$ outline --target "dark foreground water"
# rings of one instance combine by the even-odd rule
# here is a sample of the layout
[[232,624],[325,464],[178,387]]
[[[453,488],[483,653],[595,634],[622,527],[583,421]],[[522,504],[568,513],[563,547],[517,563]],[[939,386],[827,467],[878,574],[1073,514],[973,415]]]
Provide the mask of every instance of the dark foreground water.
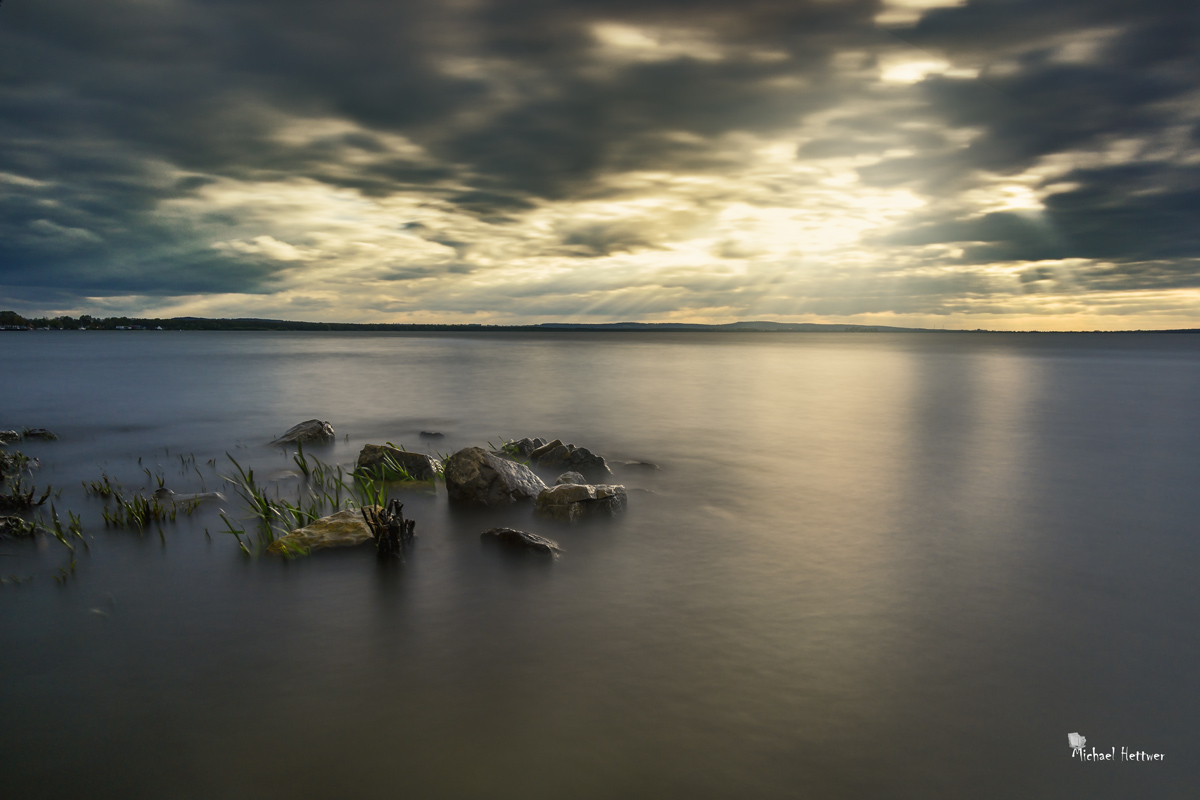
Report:
[[[81,511],[91,547],[62,587],[52,577],[71,559],[56,541],[0,543],[0,575],[33,578],[0,586],[0,777],[5,797],[242,798],[883,798],[1184,797],[1200,786],[1197,667],[1200,662],[1200,337],[1139,335],[587,334],[416,335],[66,332],[0,334],[0,427],[48,426],[61,440],[19,445],[44,463],[34,482],[65,487],[55,506]],[[560,437],[619,461],[652,460],[661,471],[617,466],[618,479],[633,489],[628,515],[613,523],[566,529],[532,519],[529,507],[487,515],[450,509],[444,496],[405,495],[421,543],[404,566],[381,567],[364,548],[291,561],[243,557],[212,509],[144,534],[103,527],[100,502],[80,488],[104,469],[130,487],[152,487],[145,466],[179,492],[218,488],[228,452],[260,476],[289,481],[290,453],[267,443],[298,420],[330,419],[339,437],[320,457],[350,465],[363,443],[390,441],[425,450],[419,430],[443,430],[442,452],[510,437]],[[566,552],[558,561],[510,557],[480,545],[481,529],[512,524],[556,538]],[[1067,733],[1079,732],[1116,763],[1072,759]],[[1121,762],[1121,748],[1164,754],[1163,762]]]

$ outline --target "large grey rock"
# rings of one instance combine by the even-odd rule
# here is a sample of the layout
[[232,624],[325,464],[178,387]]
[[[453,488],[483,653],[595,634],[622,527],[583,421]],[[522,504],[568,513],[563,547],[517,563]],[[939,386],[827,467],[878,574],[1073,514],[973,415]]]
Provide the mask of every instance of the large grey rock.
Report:
[[490,506],[507,506],[519,501],[536,498],[547,486],[529,468],[495,455],[477,447],[469,447],[456,452],[446,462],[444,474],[447,491],[450,501],[464,504]]
[[429,455],[404,451],[388,445],[367,444],[361,450],[356,463],[355,472],[382,477],[386,479],[401,477],[397,470],[401,470],[414,480],[425,481],[433,480],[438,471],[439,462]]
[[569,471],[559,475],[555,482],[555,485],[572,484],[586,484],[586,479],[580,473],[573,471]]
[[301,442],[330,441],[335,437],[334,427],[328,422],[315,419],[311,419],[295,425],[272,443],[277,444],[283,444]]
[[595,485],[561,484],[546,489],[538,495],[535,507],[535,515],[544,518],[566,523],[573,523],[587,517],[602,516],[611,517],[625,510],[627,506],[627,494],[624,486],[616,485]]
[[529,550],[554,556],[562,550],[556,542],[536,534],[520,530],[508,528],[492,528],[484,531],[481,535],[481,540],[486,543],[490,542],[507,546],[513,548]]
[[[268,553],[287,556],[300,555],[323,548],[357,546],[373,540],[373,533],[364,520],[362,509],[355,508],[341,511],[317,520],[307,526],[295,530],[275,540],[267,549]],[[370,506],[367,511],[377,513],[383,511],[378,506]]]

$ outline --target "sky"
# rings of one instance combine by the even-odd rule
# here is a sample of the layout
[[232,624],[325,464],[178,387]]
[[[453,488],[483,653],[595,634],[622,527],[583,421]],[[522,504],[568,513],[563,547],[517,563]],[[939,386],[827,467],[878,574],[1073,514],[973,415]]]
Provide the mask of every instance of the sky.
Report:
[[0,307],[26,314],[247,317],[350,322],[831,322],[957,328],[1072,330],[1200,327],[1200,5],[1154,0],[751,0],[714,2],[666,0],[338,0],[5,0],[0,6]]

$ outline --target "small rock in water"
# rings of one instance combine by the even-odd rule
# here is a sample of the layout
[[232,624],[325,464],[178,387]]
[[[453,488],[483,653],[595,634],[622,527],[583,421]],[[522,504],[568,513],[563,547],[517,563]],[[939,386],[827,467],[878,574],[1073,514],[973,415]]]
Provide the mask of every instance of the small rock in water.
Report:
[[569,471],[560,475],[555,481],[555,485],[574,484],[586,484],[586,479],[579,472]]
[[625,467],[646,469],[649,470],[660,470],[660,467],[656,464],[646,461],[624,461],[619,463]]
[[220,500],[224,501],[227,498],[219,492],[209,492],[182,494],[178,494],[166,487],[160,487],[153,492],[154,497],[161,500],[171,500],[177,503],[181,503],[198,502],[206,500]]
[[492,528],[484,531],[481,535],[482,542],[492,542],[515,548],[520,548],[550,555],[555,555],[562,550],[554,541],[536,534],[520,530],[508,528]]
[[432,431],[421,431],[419,435],[422,438],[443,438],[444,434],[442,432]]
[[272,443],[277,444],[283,444],[300,442],[331,441],[335,436],[334,427],[328,422],[315,419],[311,419],[298,424],[291,428]]
[[24,429],[23,434],[24,438],[29,439],[58,440],[58,435],[44,428],[35,428],[33,429]]
[[16,430],[6,430],[4,431],[0,431],[0,444],[11,444],[20,441],[21,436]]

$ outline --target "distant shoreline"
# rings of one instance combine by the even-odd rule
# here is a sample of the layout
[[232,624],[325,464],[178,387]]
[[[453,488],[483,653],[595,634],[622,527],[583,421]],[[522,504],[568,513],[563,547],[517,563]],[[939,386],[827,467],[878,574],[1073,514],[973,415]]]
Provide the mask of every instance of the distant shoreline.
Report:
[[832,323],[784,323],[765,321],[748,321],[720,324],[618,322],[614,323],[545,323],[530,325],[379,323],[344,323],[310,322],[249,318],[218,319],[186,317],[164,319],[113,317],[101,319],[85,316],[77,319],[69,317],[26,319],[12,312],[0,312],[0,332],[56,330],[242,331],[453,332],[524,332],[547,333],[578,332],[711,332],[734,333],[825,332],[854,333],[1025,333],[1092,334],[1134,333],[1157,334],[1198,334],[1200,328],[1188,329],[1089,331],[1045,331],[1041,330],[1001,331],[981,329],[944,329]]

